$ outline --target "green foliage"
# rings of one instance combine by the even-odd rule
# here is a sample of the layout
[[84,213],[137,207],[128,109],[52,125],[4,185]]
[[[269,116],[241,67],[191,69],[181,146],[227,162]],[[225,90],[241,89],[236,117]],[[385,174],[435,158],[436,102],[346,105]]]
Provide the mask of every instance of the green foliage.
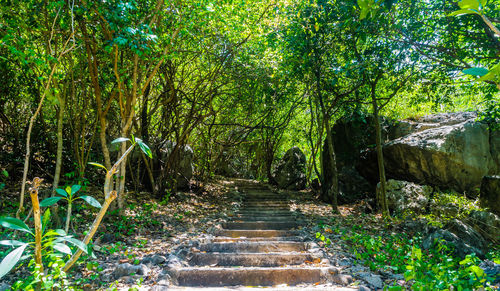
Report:
[[[389,271],[400,274],[404,274],[406,281],[410,282],[411,290],[448,290],[452,286],[458,290],[469,290],[481,288],[488,290],[495,290],[492,284],[495,278],[487,275],[479,266],[480,260],[474,255],[469,255],[463,260],[452,256],[452,250],[438,241],[430,250],[424,250],[420,248],[422,238],[418,236],[411,238],[406,234],[396,233],[389,233],[385,235],[373,235],[368,233],[360,227],[354,227],[349,231],[343,230],[327,225],[320,225],[323,231],[316,234],[316,238],[322,241],[326,241],[330,233],[342,233],[342,238],[358,260],[367,266],[373,271],[382,270]],[[498,258],[500,254],[498,250],[489,252],[487,257],[496,262],[500,262]]]
[[[10,217],[2,217],[0,220],[0,225],[8,229],[22,231],[29,234],[29,241],[25,242],[16,240],[6,240],[0,241],[0,245],[8,247],[17,247],[6,255],[0,263],[0,278],[4,276],[12,270],[16,264],[30,256],[34,248],[34,239],[35,235],[33,230],[28,227],[22,220]],[[50,210],[48,209],[44,212],[42,228],[42,255],[45,260],[52,258],[54,253],[57,253],[61,255],[71,255],[71,249],[65,244],[68,243],[80,249],[85,252],[87,252],[87,248],[81,241],[76,239],[71,236],[67,235],[63,229],[51,230],[47,228],[50,218]],[[28,255],[23,256],[26,252]],[[27,266],[31,266],[34,264],[30,264]],[[36,273],[36,269],[34,269],[34,273]]]

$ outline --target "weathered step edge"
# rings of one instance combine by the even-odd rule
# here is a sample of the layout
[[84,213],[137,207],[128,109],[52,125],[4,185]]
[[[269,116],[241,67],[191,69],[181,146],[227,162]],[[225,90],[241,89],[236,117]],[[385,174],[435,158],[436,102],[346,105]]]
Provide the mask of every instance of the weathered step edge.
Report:
[[260,268],[262,267],[252,268],[245,267],[239,268],[206,268],[190,267],[188,268],[170,269],[170,273],[174,284],[180,286],[202,286],[207,287],[230,286],[271,286],[283,284],[294,285],[305,283],[316,283],[320,284],[337,281],[335,277],[339,274],[339,270],[334,267],[302,267],[298,268],[288,267],[274,267]]

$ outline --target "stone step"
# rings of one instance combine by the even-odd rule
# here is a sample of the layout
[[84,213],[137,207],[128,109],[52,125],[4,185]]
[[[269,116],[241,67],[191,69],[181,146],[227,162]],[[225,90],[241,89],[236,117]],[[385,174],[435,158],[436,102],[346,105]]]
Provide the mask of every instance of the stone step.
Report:
[[294,221],[268,221],[264,222],[260,221],[256,221],[254,222],[231,222],[223,223],[222,226],[224,229],[239,230],[237,229],[246,230],[263,230],[267,229],[282,230],[288,230],[292,229],[297,228],[298,224]]
[[251,202],[244,202],[243,201],[242,206],[249,207],[289,207],[289,203],[287,202],[266,201],[253,201]]
[[258,237],[277,237],[296,236],[297,234],[298,233],[292,231],[278,230],[219,230],[215,232],[217,236],[231,237],[234,238],[245,237],[249,238]]
[[272,212],[279,211],[290,211],[290,206],[286,205],[287,206],[275,206],[277,207],[269,206],[250,206],[242,205],[241,207],[240,205],[239,211],[274,211]]
[[281,222],[286,221],[284,222],[293,221],[298,221],[297,217],[292,215],[288,215],[286,216],[241,216],[231,217],[231,222],[259,222],[257,221],[264,222],[270,222],[274,221],[277,222]]
[[286,267],[275,267],[261,268],[263,267],[249,268],[245,267],[239,268],[219,268],[190,267],[186,268],[173,269],[171,272],[172,278],[179,286],[202,286],[206,287],[229,286],[271,286],[283,284],[294,285],[305,283],[325,283],[332,280],[332,278],[338,274],[338,269],[331,267],[304,267],[300,268]]
[[255,210],[249,209],[239,209],[237,212],[237,214],[249,214],[253,215],[255,214],[259,214],[263,216],[272,216],[287,215],[291,215],[295,212],[293,212],[289,210],[278,210],[266,209],[268,210],[260,209],[261,210],[253,209]]
[[298,265],[306,263],[307,261],[311,262],[319,257],[306,253],[228,253],[194,253],[188,263],[192,266],[202,266],[206,265],[215,266],[234,266],[257,267],[276,267],[288,265]]
[[236,252],[243,253],[251,253],[274,252],[280,252],[278,251],[287,252],[303,252],[309,249],[309,244],[304,242],[284,241],[262,241],[260,242],[236,242],[214,243],[210,243],[200,244],[199,249],[202,252],[223,252],[232,253]]
[[265,242],[286,241],[292,241],[303,242],[305,238],[298,236],[291,236],[287,237],[263,237],[245,238],[241,238],[221,237],[217,237],[206,239],[206,242],[262,242],[267,241]]

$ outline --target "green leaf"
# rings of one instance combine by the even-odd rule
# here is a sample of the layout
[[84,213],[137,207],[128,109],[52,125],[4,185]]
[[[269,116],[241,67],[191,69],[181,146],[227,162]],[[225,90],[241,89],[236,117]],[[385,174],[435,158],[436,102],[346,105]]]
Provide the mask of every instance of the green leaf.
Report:
[[21,257],[25,249],[28,245],[29,244],[24,244],[11,252],[4,258],[0,264],[0,279],[4,276],[17,264]]
[[15,218],[9,217],[4,217],[0,218],[0,225],[6,228],[23,231],[29,233],[33,235],[33,233],[27,225],[21,220]]
[[139,146],[141,150],[145,154],[150,158],[152,159],[152,152],[148,145],[146,145],[141,139],[137,138],[136,138],[137,143]]
[[58,238],[58,241],[66,241],[74,245],[80,249],[87,254],[88,253],[87,246],[81,241],[74,238],[67,236],[63,236],[65,237]]
[[476,76],[482,76],[486,75],[489,71],[488,69],[479,67],[474,67],[476,68],[469,68],[462,71],[465,74]]
[[8,177],[9,177],[9,175],[7,171],[5,170],[2,171],[3,176]]
[[81,185],[72,185],[71,188],[71,195],[73,195],[81,189]]
[[25,244],[27,244],[21,241],[13,240],[2,240],[1,242],[0,240],[0,245],[9,246],[20,246]]
[[112,141],[111,144],[119,143],[128,141],[130,140],[129,138],[121,137],[119,138],[118,138]]
[[87,163],[94,166],[100,167],[106,170],[107,171],[109,170],[103,165],[98,163],[92,162]]
[[462,9],[470,9],[479,10],[479,4],[480,4],[478,0],[462,0],[458,2],[459,7]]
[[43,216],[42,225],[42,233],[44,232],[47,226],[50,219],[50,217],[51,213],[49,207],[45,212]]
[[462,9],[455,11],[447,15],[450,16],[455,16],[467,14],[479,14],[478,12],[470,9]]
[[47,207],[56,204],[60,199],[61,201],[62,197],[50,197],[45,199],[41,202],[40,203],[40,207]]
[[70,255],[72,254],[71,249],[66,245],[62,243],[56,243],[53,245],[53,249],[62,253]]
[[68,196],[67,192],[63,189],[58,188],[57,190],[56,188],[56,193],[67,198]]
[[90,205],[97,208],[101,208],[102,207],[100,203],[94,198],[90,196],[84,195],[82,196],[77,197],[80,198],[87,202]]

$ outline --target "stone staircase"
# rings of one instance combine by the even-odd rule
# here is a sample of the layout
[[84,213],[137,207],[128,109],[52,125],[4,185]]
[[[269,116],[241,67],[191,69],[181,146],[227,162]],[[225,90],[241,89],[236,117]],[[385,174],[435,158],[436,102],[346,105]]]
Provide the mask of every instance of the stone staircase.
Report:
[[220,291],[220,287],[238,286],[242,288],[262,286],[277,286],[283,288],[287,286],[297,286],[292,289],[332,290],[354,290],[345,288],[336,288],[331,282],[339,282],[339,272],[337,268],[331,266],[317,245],[313,242],[305,242],[303,237],[299,235],[297,228],[301,225],[300,214],[291,211],[286,197],[272,192],[266,187],[258,184],[242,188],[245,197],[239,210],[231,220],[222,224],[222,229],[218,230],[214,237],[203,241],[196,250],[187,256],[188,267],[181,267],[170,270],[172,281],[179,289],[192,290],[196,287],[211,287]]

